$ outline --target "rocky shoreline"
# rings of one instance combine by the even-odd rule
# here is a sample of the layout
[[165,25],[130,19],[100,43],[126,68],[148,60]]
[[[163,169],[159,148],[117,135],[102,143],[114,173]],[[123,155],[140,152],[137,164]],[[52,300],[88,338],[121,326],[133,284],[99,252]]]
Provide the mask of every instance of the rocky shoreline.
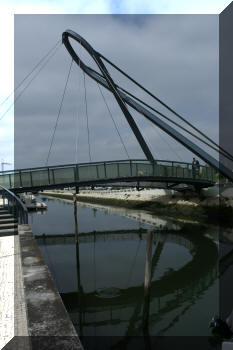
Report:
[[[223,188],[216,188],[218,187],[204,190],[198,195],[192,192],[179,193],[172,190],[150,189],[151,190],[145,189],[141,191],[129,190],[84,190],[77,194],[77,200],[83,202],[122,207],[133,209],[143,209],[158,215],[164,215],[172,217],[187,218],[194,220],[197,219],[201,222],[209,221],[213,223],[221,223],[229,225],[233,220],[233,187]],[[43,194],[59,198],[73,200],[73,191],[67,191],[55,190],[53,191],[44,191]]]

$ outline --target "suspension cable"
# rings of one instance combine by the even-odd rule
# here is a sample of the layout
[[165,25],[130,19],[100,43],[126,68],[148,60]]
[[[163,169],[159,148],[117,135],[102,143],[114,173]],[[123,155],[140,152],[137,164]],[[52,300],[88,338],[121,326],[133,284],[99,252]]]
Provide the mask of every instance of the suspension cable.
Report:
[[[79,117],[79,111],[77,107],[76,120],[76,131],[75,146],[75,162],[77,165],[78,161],[78,133]],[[78,94],[78,91],[77,92]]]
[[68,82],[70,75],[72,65],[73,61],[73,59],[72,58],[70,65],[69,70],[66,81],[62,97],[59,109],[58,114],[55,125],[52,136],[50,145],[49,150],[46,161],[45,166],[47,166],[48,162],[48,161],[50,154],[54,139],[55,133],[57,128],[58,122],[60,115],[66,91]]
[[147,159],[153,160],[154,159],[152,154],[142,135],[139,130],[136,123],[130,113],[126,104],[121,95],[116,87],[115,83],[111,77],[108,73],[108,72],[102,61],[97,59],[95,55],[92,55],[93,60],[95,61],[100,70],[104,75],[104,78],[107,82],[119,105],[121,109],[129,123],[132,130],[133,130],[134,134],[138,141]]
[[156,109],[152,107],[142,100],[129,92],[121,87],[117,85],[116,85],[118,88],[136,100],[152,110],[161,116],[165,119],[178,127],[189,134],[215,151],[219,153],[232,161],[233,161],[233,157],[230,155],[228,155],[221,150],[217,148],[216,148],[193,133],[191,131],[180,125],[176,122],[171,119],[161,112]]
[[166,108],[180,119],[209,141],[213,144],[218,147],[218,149],[225,153],[226,154],[232,159],[232,155],[221,147],[215,142],[210,138],[203,133],[197,128],[194,126],[178,113],[175,110],[171,108],[165,103],[160,99],[154,95],[140,84],[123,71],[113,63],[101,54],[99,52],[98,55],[102,58],[117,70],[135,84],[148,94],[158,102],[164,106]]
[[89,158],[90,164],[91,162],[91,155],[90,140],[89,124],[88,112],[87,107],[87,100],[86,85],[85,74],[83,70],[84,83],[85,97],[85,102],[86,114],[87,130],[88,142]]
[[[117,88],[133,98],[134,99],[141,103],[155,112],[161,116],[165,119],[172,123],[195,138],[209,147],[220,154],[229,159],[232,161],[233,161],[233,157],[223,149],[220,150],[220,147],[217,145],[218,148],[216,148],[205,141],[193,133],[191,131],[180,125],[176,122],[171,119],[161,112],[156,109],[152,107],[142,100],[126,90],[120,86],[116,84],[115,85]],[[101,77],[103,78],[103,76],[97,72],[93,71]]]
[[[76,126],[76,137],[75,144],[76,142],[75,151],[75,163],[78,163],[78,132],[79,116],[79,104],[77,108]],[[79,97],[80,86],[81,78],[79,74],[80,79],[78,79],[78,85],[77,94]],[[80,57],[81,59],[82,49],[82,45],[81,47],[80,53]],[[79,69],[80,67],[80,61],[79,63]]]
[[151,142],[149,138],[148,137],[146,141],[150,149],[153,149],[153,155],[157,156],[156,157],[156,159],[160,159],[162,158],[158,155],[161,153],[157,153],[153,148]]
[[24,82],[39,66],[49,55],[56,47],[57,49],[57,47],[60,42],[60,46],[62,44],[62,40],[60,38],[55,45],[48,51],[46,55],[41,58],[40,60],[34,67],[14,89],[0,104],[0,106],[4,104],[10,97],[12,94],[16,92],[16,91]]
[[162,135],[159,129],[157,128],[153,128],[154,131],[155,129],[157,133],[162,140],[164,142],[165,142],[170,149],[172,153],[174,153],[181,162],[183,162],[183,159],[179,156],[178,151],[177,153],[173,147],[172,149],[172,147],[166,138],[162,136]]
[[129,160],[130,158],[124,142],[122,138],[118,128],[111,112],[106,100],[102,91],[100,87],[98,81],[97,84],[102,97],[106,106],[110,116],[112,120],[119,137],[124,149],[126,154],[128,158]]
[[50,60],[55,54],[57,51],[59,47],[57,47],[55,51],[51,54],[36,73],[29,81],[20,93],[16,96],[14,100],[5,112],[1,115],[0,120],[4,119],[3,118],[14,105],[15,103],[21,96],[24,92],[30,85],[32,82],[38,75],[47,64]]

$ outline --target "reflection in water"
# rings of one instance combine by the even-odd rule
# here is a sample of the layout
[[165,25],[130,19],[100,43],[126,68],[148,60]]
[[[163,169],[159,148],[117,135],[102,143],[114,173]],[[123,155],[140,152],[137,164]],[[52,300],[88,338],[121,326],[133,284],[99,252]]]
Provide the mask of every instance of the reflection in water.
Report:
[[147,236],[146,254],[145,273],[144,292],[143,314],[142,329],[147,333],[149,322],[148,324],[149,319],[149,315],[150,297],[151,276],[151,266],[152,260],[151,262],[152,246],[152,231],[148,229]]
[[[46,234],[39,237],[38,242],[58,287],[65,305],[78,332],[88,349],[94,349],[95,345],[89,336],[114,336],[108,346],[116,349],[133,347],[130,336],[142,336],[145,341],[144,346],[147,350],[152,348],[148,335],[209,335],[208,324],[213,313],[217,312],[218,294],[217,276],[218,272],[218,252],[217,245],[211,237],[206,235],[208,229],[189,226],[182,228],[178,231],[160,231],[142,223],[140,230],[137,223],[118,217],[117,224],[115,230],[115,221],[107,220],[105,230],[78,232],[78,225],[71,234]],[[79,215],[83,208],[78,205],[78,218],[79,226],[84,227],[85,217]],[[90,213],[97,221],[101,214],[96,210],[89,209]],[[120,223],[121,218],[123,224],[120,230]],[[95,226],[100,227],[98,221]]]

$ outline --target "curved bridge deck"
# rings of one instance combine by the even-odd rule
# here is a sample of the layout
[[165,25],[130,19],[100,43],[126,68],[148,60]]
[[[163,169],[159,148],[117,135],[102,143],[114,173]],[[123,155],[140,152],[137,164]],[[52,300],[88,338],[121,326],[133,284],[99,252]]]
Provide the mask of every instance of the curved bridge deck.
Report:
[[206,187],[213,186],[216,180],[216,170],[206,166],[200,166],[199,171],[193,171],[191,163],[187,163],[158,160],[153,161],[141,160],[122,160],[118,161],[113,161],[73,164],[24,169],[0,172],[0,184],[5,187],[12,189],[16,192],[21,192],[51,188],[60,188],[78,186],[86,186],[97,185],[106,183],[139,182],[164,182],[172,185],[181,184],[190,184],[199,187]]

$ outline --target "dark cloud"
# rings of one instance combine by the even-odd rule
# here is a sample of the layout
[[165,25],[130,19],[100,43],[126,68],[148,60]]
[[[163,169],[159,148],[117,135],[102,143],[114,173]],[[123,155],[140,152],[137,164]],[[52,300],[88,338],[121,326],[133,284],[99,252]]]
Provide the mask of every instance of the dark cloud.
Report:
[[[62,32],[67,29],[72,29],[84,37],[94,48],[112,61],[134,78],[211,137],[217,140],[218,134],[218,15],[15,15],[15,86],[20,82],[39,60],[61,37]],[[32,83],[15,105],[15,167],[42,166],[46,160],[71,59],[64,46],[60,46],[57,52]],[[84,96],[83,74],[74,63],[49,160],[49,164],[61,164],[72,163],[76,159],[81,162],[88,161],[88,154],[85,101]],[[92,156],[93,161],[126,158],[126,154],[95,82],[86,76],[88,115]],[[133,112],[136,120],[155,157],[170,159],[190,161],[192,155],[181,146],[138,114]],[[145,158],[116,102],[109,92],[102,90],[131,158]],[[151,98],[142,94],[137,88],[111,70],[112,76],[122,85],[156,107],[159,106]],[[83,60],[96,69],[91,58],[77,47],[78,52],[82,55]],[[75,154],[77,133],[78,135],[78,155]],[[162,112],[164,108],[159,107]]]

